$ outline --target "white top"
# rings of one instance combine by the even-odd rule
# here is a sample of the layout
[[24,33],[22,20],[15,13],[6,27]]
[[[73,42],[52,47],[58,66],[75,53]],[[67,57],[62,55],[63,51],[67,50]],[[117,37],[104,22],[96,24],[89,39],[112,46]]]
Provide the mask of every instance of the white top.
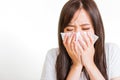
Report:
[[[106,43],[105,46],[106,57],[107,65],[107,71],[109,79],[110,80],[111,78],[120,77],[120,66],[119,68],[120,64],[120,59],[119,61],[120,57],[120,49],[117,45],[109,43]],[[58,49],[56,48],[54,49],[49,50],[46,56],[45,62],[43,67],[43,71],[41,77],[41,79],[39,80],[57,80],[56,77],[56,73],[55,66],[58,53]],[[87,80],[83,72],[82,73],[80,77],[80,80]]]

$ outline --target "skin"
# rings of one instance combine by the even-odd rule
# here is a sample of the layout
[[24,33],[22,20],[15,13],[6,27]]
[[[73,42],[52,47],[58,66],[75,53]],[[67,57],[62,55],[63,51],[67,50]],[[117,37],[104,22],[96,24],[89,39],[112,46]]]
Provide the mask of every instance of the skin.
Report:
[[[105,80],[104,78],[96,66],[94,62],[94,59],[93,59],[95,51],[94,46],[93,40],[90,34],[90,33],[94,34],[94,30],[89,16],[85,10],[83,9],[77,11],[76,12],[73,17],[69,24],[68,25],[64,30],[64,32],[72,32],[74,33],[69,36],[66,33],[63,43],[68,53],[68,54],[72,60],[72,64],[73,63],[69,72],[68,77],[67,75],[67,80],[79,80],[80,78],[80,76],[83,66],[85,67],[89,75],[91,80]],[[75,39],[76,36],[74,32],[80,32],[81,34],[81,35],[77,41]]]

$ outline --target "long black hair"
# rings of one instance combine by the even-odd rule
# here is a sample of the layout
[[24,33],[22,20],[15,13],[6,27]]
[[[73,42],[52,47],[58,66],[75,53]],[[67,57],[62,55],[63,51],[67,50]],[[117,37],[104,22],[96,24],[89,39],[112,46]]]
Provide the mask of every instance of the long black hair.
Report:
[[[57,58],[56,65],[57,80],[66,80],[66,78],[70,70],[70,68],[72,64],[71,65],[71,60],[63,44],[63,43],[60,33],[63,32],[65,27],[66,27],[73,17],[75,13],[78,9],[83,8],[89,15],[91,19],[95,34],[98,36],[99,36],[99,38],[95,44],[94,45],[95,50],[94,61],[97,67],[103,76],[104,76],[105,80],[109,80],[108,79],[106,68],[106,59],[104,47],[104,43],[105,39],[103,23],[98,9],[96,4],[95,4],[94,0],[69,0],[64,6],[62,9],[60,16],[58,27],[58,34],[59,54]],[[84,67],[84,69],[83,70],[86,76],[87,80],[90,80],[90,77],[89,77],[87,72]]]

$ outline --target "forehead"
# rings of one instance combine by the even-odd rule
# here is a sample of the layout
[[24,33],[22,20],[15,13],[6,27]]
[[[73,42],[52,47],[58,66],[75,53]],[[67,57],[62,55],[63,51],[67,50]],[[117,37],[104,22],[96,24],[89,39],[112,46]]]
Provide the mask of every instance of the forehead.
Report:
[[76,22],[81,24],[84,23],[91,23],[91,21],[90,17],[86,11],[82,8],[78,10],[77,10],[74,15],[71,21],[69,22],[72,23]]

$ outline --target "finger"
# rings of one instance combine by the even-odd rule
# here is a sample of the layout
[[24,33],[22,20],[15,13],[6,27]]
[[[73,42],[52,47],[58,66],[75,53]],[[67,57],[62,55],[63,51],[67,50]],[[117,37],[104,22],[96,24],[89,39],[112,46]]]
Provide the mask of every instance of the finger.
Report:
[[82,35],[83,39],[84,40],[86,45],[89,46],[90,46],[90,40],[86,32],[84,32],[80,35]]
[[76,43],[75,41],[76,47],[77,45],[76,49],[80,56],[81,54],[82,56],[83,51],[82,47],[79,43],[78,40]]
[[74,50],[75,46],[73,42],[74,36],[73,34],[72,39],[70,45],[71,46],[67,49],[69,49],[68,52],[69,56],[73,59],[73,57],[75,57],[74,53],[75,55],[75,48]]
[[84,41],[81,35],[80,35],[78,39],[78,41],[83,50],[84,50],[88,47],[87,46]]
[[65,47],[67,51],[69,56],[72,57],[71,50],[68,45],[69,44],[69,40],[70,34],[66,33],[64,39],[64,41],[63,42]]
[[76,55],[76,57],[79,56],[79,52],[76,39],[76,35],[75,33],[72,41],[72,44],[75,45],[71,48],[74,48],[72,50],[74,51],[74,55]]
[[[72,34],[71,44],[75,41],[76,35],[75,37],[75,33]],[[72,46],[73,45],[69,46],[72,47]]]
[[78,48],[77,43],[75,40],[73,44],[74,44],[74,53],[73,54],[80,59],[80,52]]
[[69,35],[65,34],[63,41],[64,46],[66,46],[67,41],[68,37],[68,36]]
[[75,37],[76,37],[74,33],[73,34],[73,35],[70,46],[72,51],[75,53],[76,53],[75,48],[75,43],[74,45]]
[[71,44],[73,37],[73,33],[69,34],[67,42],[67,46],[71,51]]

